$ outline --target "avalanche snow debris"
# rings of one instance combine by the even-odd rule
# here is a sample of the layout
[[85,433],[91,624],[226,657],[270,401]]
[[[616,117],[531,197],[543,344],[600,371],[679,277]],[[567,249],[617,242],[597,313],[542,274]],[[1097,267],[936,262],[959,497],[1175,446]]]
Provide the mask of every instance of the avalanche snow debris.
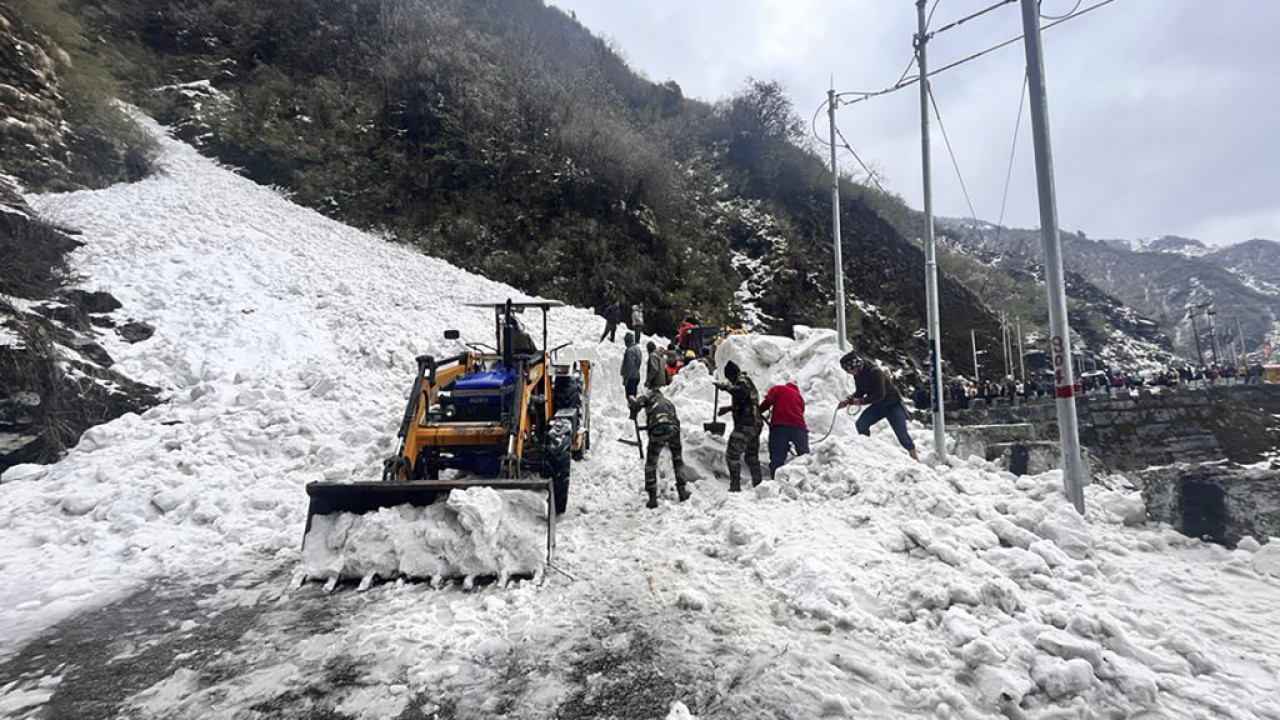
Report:
[[[632,432],[616,377],[622,349],[605,342],[577,350],[601,367],[592,405],[596,446],[577,470],[556,558],[578,581],[555,575],[539,588],[525,582],[496,595],[386,585],[313,637],[287,640],[287,656],[254,651],[241,674],[223,683],[187,667],[135,694],[127,710],[139,717],[193,718],[311,692],[328,661],[361,667],[361,686],[328,688],[335,712],[365,718],[392,716],[455,701],[472,716],[492,715],[501,702],[547,718],[585,682],[614,681],[607,666],[590,680],[577,679],[605,637],[629,664],[646,662],[698,685],[692,694],[663,698],[653,716],[746,715],[917,717],[1280,717],[1280,634],[1272,617],[1280,592],[1280,541],[1222,551],[1137,517],[1137,491],[1089,486],[1082,519],[1061,495],[1059,471],[1023,480],[964,458],[937,466],[910,461],[883,422],[865,439],[833,405],[851,389],[831,330],[796,328],[796,338],[733,336],[718,350],[718,363],[737,361],[761,388],[792,380],[802,389],[815,439],[834,421],[830,439],[790,463],[758,493],[727,494],[722,440],[699,432],[695,418],[711,418],[714,390],[707,372],[682,372],[668,389],[685,421],[686,462],[697,482],[690,502],[672,502],[670,466],[661,464],[663,504],[650,513],[639,497],[642,470],[631,448],[602,440]],[[525,500],[470,492],[448,504],[321,520],[320,536],[352,535],[368,553],[297,552],[305,514],[305,483],[323,476],[374,480],[390,447],[414,354],[449,350],[435,339],[452,326],[473,337],[487,337],[489,317],[462,310],[461,303],[521,296],[513,290],[303,210],[170,140],[163,140],[162,172],[141,183],[30,201],[85,233],[72,261],[157,329],[147,343],[108,341],[106,349],[129,375],[168,389],[167,404],[103,425],[53,467],[10,469],[0,494],[0,644],[5,650],[64,616],[110,600],[148,577],[186,575],[211,583],[237,573],[313,563],[328,573],[362,577],[410,562],[436,566],[472,555],[518,568],[542,543],[512,543],[485,533],[456,556],[427,551],[464,522],[542,532],[535,512],[518,521],[508,507]],[[597,336],[600,320],[571,308],[551,321],[553,344]],[[26,689],[3,689],[0,701],[26,708],[44,701]],[[422,288],[407,311],[387,288]],[[525,684],[502,675],[519,648]],[[740,686],[685,670],[721,668]],[[393,530],[384,516],[408,514],[412,530]],[[932,453],[930,434],[914,425],[922,458]],[[350,290],[340,303],[325,300],[335,285]],[[713,688],[712,708],[690,702]]]

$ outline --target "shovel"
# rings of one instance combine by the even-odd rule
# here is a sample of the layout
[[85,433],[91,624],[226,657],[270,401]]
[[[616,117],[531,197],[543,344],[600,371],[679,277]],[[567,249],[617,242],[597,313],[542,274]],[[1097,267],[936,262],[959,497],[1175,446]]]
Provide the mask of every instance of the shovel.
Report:
[[635,430],[636,438],[633,440],[626,438],[619,438],[618,441],[624,444],[633,445],[639,450],[640,459],[644,459],[644,449],[641,440],[641,429],[638,424],[638,420],[633,419]]
[[[714,420],[703,424],[704,430],[709,433],[718,437],[722,437],[726,429],[726,425],[723,421]],[[717,385],[715,393],[715,397],[713,413],[713,418],[719,416],[718,400],[719,388]]]

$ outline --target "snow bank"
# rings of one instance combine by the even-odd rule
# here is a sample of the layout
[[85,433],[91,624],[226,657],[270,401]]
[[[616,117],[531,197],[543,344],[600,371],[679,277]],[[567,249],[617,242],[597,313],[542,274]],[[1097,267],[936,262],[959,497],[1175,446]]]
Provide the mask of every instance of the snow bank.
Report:
[[[856,436],[850,415],[837,413],[831,439],[815,444],[812,454],[793,460],[751,495],[715,508],[695,531],[706,538],[703,552],[740,563],[798,614],[867,641],[858,658],[837,655],[818,662],[843,676],[868,681],[876,690],[850,699],[839,686],[811,685],[821,712],[846,713],[901,705],[945,717],[1023,711],[1030,717],[1070,704],[1129,715],[1147,710],[1175,717],[1280,717],[1280,704],[1269,695],[1280,689],[1280,656],[1272,645],[1280,636],[1266,617],[1264,598],[1280,598],[1271,543],[1252,553],[1206,545],[1161,526],[1134,526],[1132,508],[1142,502],[1137,493],[1094,485],[1086,489],[1086,515],[1080,517],[1062,494],[1060,471],[1020,478],[978,458],[955,458],[940,466],[910,461],[884,422],[867,438]],[[731,359],[753,376],[762,394],[775,382],[794,381],[802,388],[814,441],[830,428],[833,405],[851,390],[832,332],[797,328],[797,339],[734,336],[719,349],[718,365]],[[722,442],[695,429],[712,411],[711,379],[699,368],[678,375],[669,391],[686,420],[685,445],[699,476],[723,478]],[[922,457],[931,457],[930,433],[912,426]],[[712,596],[702,602],[714,606],[726,600]]]
[[[517,291],[299,207],[165,137],[158,172],[144,181],[102,190],[26,198],[39,211],[83,232],[70,263],[97,288],[108,289],[124,304],[119,316],[145,319],[157,329],[153,338],[131,345],[109,332],[96,337],[128,376],[163,388],[166,402],[142,415],[129,415],[90,430],[62,461],[49,467],[19,466],[0,480],[0,649],[77,609],[109,600],[150,575],[237,573],[248,563],[296,560],[306,511],[305,483],[312,481],[376,480],[393,443],[418,354],[455,355],[461,346],[443,339],[444,329],[457,328],[465,339],[488,340],[492,333],[492,314],[464,304],[526,298]],[[596,336],[602,322],[587,311],[567,307],[551,314],[550,341],[554,345]],[[622,347],[593,344],[561,353],[618,365]],[[62,586],[65,578],[77,578],[74,590]]]

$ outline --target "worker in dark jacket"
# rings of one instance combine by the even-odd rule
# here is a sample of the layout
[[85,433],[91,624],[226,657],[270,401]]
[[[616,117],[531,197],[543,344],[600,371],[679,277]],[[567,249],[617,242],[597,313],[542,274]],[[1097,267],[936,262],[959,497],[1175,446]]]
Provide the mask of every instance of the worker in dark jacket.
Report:
[[638,392],[642,368],[644,364],[644,354],[643,350],[636,341],[634,333],[628,331],[623,338],[626,347],[621,365],[621,376],[623,381],[625,394],[627,398],[635,397]]
[[656,343],[650,340],[647,344],[648,357],[646,362],[645,379],[645,389],[650,391],[666,386],[665,354],[658,351]]
[[648,449],[645,460],[645,490],[648,496],[646,507],[652,509],[657,507],[657,461],[664,446],[670,449],[679,500],[683,502],[691,496],[687,486],[682,455],[679,420],[674,405],[657,388],[641,396],[629,399],[631,417],[633,421],[641,411],[645,412],[648,437]]
[[710,346],[703,346],[700,350],[698,361],[705,365],[708,371],[708,373],[714,376],[716,369],[716,363]]
[[759,485],[762,480],[762,472],[759,460],[759,437],[762,427],[759,394],[752,380],[731,360],[725,366],[724,371],[727,382],[715,383],[718,388],[731,394],[732,402],[730,407],[720,409],[720,414],[732,412],[734,428],[729,438],[726,450],[726,462],[730,478],[729,492],[741,491],[741,467],[743,456],[751,474],[753,486]]
[[611,301],[606,307],[603,313],[606,325],[600,339],[602,342],[607,336],[611,343],[616,341],[616,330],[621,314],[619,303],[615,301]]
[[839,404],[840,409],[852,405],[865,406],[856,423],[858,434],[869,436],[871,427],[882,419],[887,419],[902,447],[906,449],[914,460],[919,458],[907,428],[907,417],[900,393],[881,369],[872,363],[866,362],[853,352],[848,352],[840,361],[842,369],[855,376],[856,391]]
[[775,475],[778,468],[785,464],[789,449],[793,450],[797,456],[809,453],[809,443],[807,426],[805,418],[805,401],[797,385],[793,381],[771,387],[760,406],[761,415],[773,410],[769,417],[770,431],[768,444],[771,478]]

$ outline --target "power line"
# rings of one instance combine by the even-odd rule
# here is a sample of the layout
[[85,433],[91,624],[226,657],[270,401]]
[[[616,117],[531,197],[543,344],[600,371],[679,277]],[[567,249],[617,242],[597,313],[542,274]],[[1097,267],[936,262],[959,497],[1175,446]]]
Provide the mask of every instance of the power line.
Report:
[[1072,10],[1065,14],[1056,16],[1047,14],[1041,12],[1040,17],[1044,19],[1053,20],[1060,20],[1065,18],[1076,12],[1082,3],[1082,0],[1077,0]]
[[1018,1],[1016,0],[998,0],[1000,1],[984,9],[954,21],[928,34],[930,38],[957,27],[965,23],[989,13],[1003,6]]
[[890,195],[880,183],[876,177],[875,173],[867,166],[845,138],[837,125],[835,130],[844,148],[852,154],[869,178],[875,185],[880,192],[887,197]]
[[931,24],[932,18],[938,7],[940,0],[935,0],[928,14],[925,25],[926,31],[930,24]]
[[[852,92],[838,93],[836,97],[847,96],[858,96],[851,100],[845,101],[844,105],[856,104],[867,100],[896,92],[912,85],[920,81],[920,77],[917,75],[880,90],[869,92]],[[930,78],[1013,44],[1023,39],[1023,34],[990,47],[935,70],[929,72]],[[1046,30],[1081,16],[1112,3],[1117,0],[1101,0],[1095,4],[1061,18],[1045,25],[1041,30]]]
[[[1007,206],[1007,200],[1016,153],[1020,130],[1020,125],[1025,103],[1028,79],[1024,71],[1024,80],[1020,94],[1019,106],[1013,135],[1012,144],[1004,188],[999,219],[997,225],[996,244],[998,248],[1003,228],[1003,222]],[[1024,237],[1023,244],[1023,250],[1026,242]]]
[[973,205],[956,156],[951,145],[936,99],[930,87],[928,87],[928,96],[944,140],[945,145],[957,175],[961,188],[976,228],[981,236],[983,235],[976,212]]

